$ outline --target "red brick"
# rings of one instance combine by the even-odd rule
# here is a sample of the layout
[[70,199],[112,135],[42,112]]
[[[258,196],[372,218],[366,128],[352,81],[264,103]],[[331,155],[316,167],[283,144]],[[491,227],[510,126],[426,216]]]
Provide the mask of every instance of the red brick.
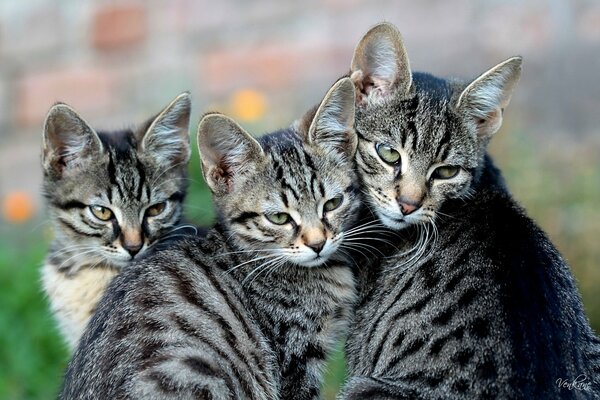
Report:
[[21,126],[30,126],[39,124],[43,121],[48,110],[56,101],[65,102],[84,114],[94,114],[109,109],[112,101],[114,79],[108,72],[98,69],[87,69],[78,67],[25,75],[17,84],[17,91],[16,122]]
[[91,30],[91,39],[94,47],[101,50],[108,50],[128,47],[139,43],[144,40],[147,34],[146,13],[143,4],[129,4],[125,5],[116,5],[106,6],[97,10],[93,18]]

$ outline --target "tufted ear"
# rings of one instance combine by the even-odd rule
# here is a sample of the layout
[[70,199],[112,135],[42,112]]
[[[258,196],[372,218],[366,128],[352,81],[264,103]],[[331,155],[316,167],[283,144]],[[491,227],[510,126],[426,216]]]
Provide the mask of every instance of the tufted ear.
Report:
[[490,69],[475,80],[464,89],[459,98],[456,105],[457,110],[476,125],[477,136],[481,139],[489,139],[501,126],[504,108],[509,104],[512,93],[520,77],[522,62],[522,57],[513,57]]
[[351,77],[357,89],[357,105],[377,104],[395,95],[405,95],[409,93],[413,81],[408,58],[401,35],[394,25],[387,23],[381,23],[370,29],[360,41],[355,50],[351,65]]
[[154,118],[145,132],[141,140],[140,150],[145,154],[151,156],[159,165],[163,165],[167,168],[174,165],[187,163],[191,155],[191,151],[189,133],[189,124],[191,109],[191,96],[187,91],[178,96],[162,111]]
[[349,78],[342,78],[335,83],[326,94],[316,111],[309,128],[307,138],[309,143],[315,144],[323,148],[328,152],[333,152],[338,153],[348,159],[353,157],[357,147],[358,141],[354,128],[355,112],[355,91],[352,82]]
[[215,195],[222,195],[231,191],[237,177],[251,168],[253,164],[259,161],[264,157],[264,153],[259,143],[252,137],[232,119],[221,114],[206,114],[199,123],[197,137],[198,145],[202,166],[203,177]]
[[42,162],[44,170],[48,173],[52,173],[61,176],[65,171],[77,168],[91,158],[102,153],[103,146],[96,132],[71,108],[65,104],[56,104],[50,110],[46,118],[44,125],[42,153]]

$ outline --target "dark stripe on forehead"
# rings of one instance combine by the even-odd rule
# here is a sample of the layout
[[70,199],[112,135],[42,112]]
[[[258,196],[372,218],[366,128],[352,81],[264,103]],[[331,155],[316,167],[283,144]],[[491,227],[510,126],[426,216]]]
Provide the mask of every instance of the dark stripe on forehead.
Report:
[[283,178],[283,167],[277,163],[276,172],[276,179],[279,180]]
[[138,172],[139,178],[136,197],[138,201],[141,201],[143,188],[145,183],[145,171],[144,167],[139,159],[137,159],[136,162],[136,168]]
[[117,188],[118,192],[121,197],[124,197],[124,193],[117,181],[117,173],[114,160],[114,153],[111,151],[109,151],[109,161],[107,169],[109,177],[109,180],[112,186]]
[[281,182],[281,186],[283,190],[289,190],[292,195],[295,199],[297,202],[300,198],[300,196],[299,195],[293,187],[289,185],[285,179],[282,179]]
[[[416,124],[417,110],[419,105],[419,101],[418,96],[414,96],[414,97],[406,101],[402,102],[404,110],[405,120],[404,127],[406,130],[406,136],[411,135],[412,137],[411,144],[413,150],[417,150],[416,149],[418,134]],[[406,140],[406,137],[403,139]]]
[[435,153],[435,160],[441,161],[445,160],[446,157],[448,153],[450,145],[447,143],[443,144],[437,144],[437,147]]
[[447,157],[450,149],[450,145],[447,143],[438,147],[438,151],[436,155],[436,159],[441,160],[439,161],[444,161]]
[[315,186],[317,182],[317,177],[315,172],[313,171],[311,174],[309,187],[310,187],[311,190],[313,195],[313,199],[316,200],[316,196],[315,195],[316,191],[316,187]]
[[406,142],[408,135],[406,130],[402,129],[401,128],[399,133],[400,135],[401,147],[404,148],[406,144]]
[[305,149],[303,153],[304,155],[306,167],[307,165],[311,170],[316,171],[316,167],[313,160],[311,155],[308,153],[307,153]]
[[285,207],[289,207],[289,203],[287,195],[283,192],[280,192],[281,198],[282,201]]

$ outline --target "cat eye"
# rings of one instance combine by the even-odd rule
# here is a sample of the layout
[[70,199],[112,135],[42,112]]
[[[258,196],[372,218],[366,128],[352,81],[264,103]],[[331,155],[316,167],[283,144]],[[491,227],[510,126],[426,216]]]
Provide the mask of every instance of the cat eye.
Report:
[[324,203],[323,208],[325,212],[333,211],[334,210],[338,208],[341,204],[343,200],[343,196],[340,195],[333,198]]
[[399,163],[401,157],[399,152],[388,145],[380,143],[376,143],[376,151],[380,158],[385,162],[393,165]]
[[272,223],[278,225],[283,225],[289,222],[291,219],[290,215],[286,213],[276,213],[272,214],[265,214],[265,217]]
[[442,166],[435,169],[432,175],[433,180],[434,179],[448,179],[452,178],[456,176],[460,170],[460,167],[456,166]]
[[93,215],[97,218],[102,221],[107,221],[113,218],[113,212],[108,208],[102,206],[96,205],[90,205],[89,208]]
[[146,216],[152,217],[156,216],[160,214],[165,210],[166,206],[166,202],[163,202],[152,205],[146,211]]

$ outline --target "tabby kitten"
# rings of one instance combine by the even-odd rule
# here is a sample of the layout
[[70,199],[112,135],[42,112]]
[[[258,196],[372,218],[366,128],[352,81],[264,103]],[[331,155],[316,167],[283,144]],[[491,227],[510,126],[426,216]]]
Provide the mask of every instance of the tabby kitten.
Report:
[[62,333],[71,348],[75,347],[106,286],[121,269],[148,252],[151,248],[177,225],[181,218],[183,201],[187,184],[186,174],[190,151],[188,130],[190,111],[190,95],[185,93],[179,96],[156,117],[136,131],[96,132],[71,108],[63,104],[57,104],[50,111],[46,119],[43,137],[44,192],[55,233],[55,237],[42,270],[43,286]]
[[255,140],[230,118],[217,114],[207,114],[197,129],[204,176],[213,193],[220,220],[203,240],[191,237],[150,256],[121,273],[110,286],[68,367],[61,399],[135,398],[270,399],[318,399],[325,358],[346,328],[355,293],[353,277],[343,255],[345,239],[353,234],[351,227],[361,203],[353,162],[357,141],[354,132],[354,86],[347,77],[332,87],[316,111],[311,112],[301,123]]
[[[382,272],[361,288],[360,300],[347,344],[350,378],[342,394],[344,399],[483,398],[596,398],[600,396],[600,343],[588,323],[571,271],[549,239],[512,198],[486,151],[487,143],[501,125],[503,111],[520,76],[521,58],[515,57],[502,62],[468,84],[438,78],[422,73],[412,73],[399,32],[391,25],[383,23],[370,30],[359,43],[352,62],[351,75],[357,89],[356,131],[359,136],[357,163],[370,206],[384,224],[416,239],[382,263]],[[565,383],[580,382],[570,390]]]

